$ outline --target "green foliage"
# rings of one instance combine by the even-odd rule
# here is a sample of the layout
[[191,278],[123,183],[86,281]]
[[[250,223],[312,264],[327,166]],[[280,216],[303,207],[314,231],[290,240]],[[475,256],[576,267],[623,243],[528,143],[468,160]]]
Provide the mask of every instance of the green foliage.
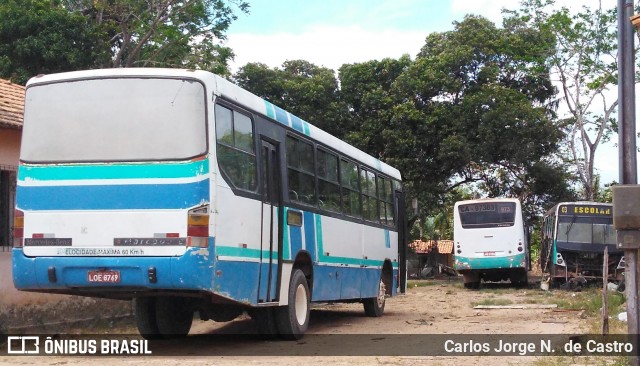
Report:
[[80,11],[97,26],[106,29],[110,35],[109,46],[113,53],[111,67],[175,67],[203,69],[224,75],[228,74],[227,61],[234,56],[230,49],[221,45],[220,41],[226,39],[225,33],[232,21],[237,18],[232,7],[236,7],[242,12],[248,13],[249,4],[241,0],[194,0],[190,1],[174,0],[159,1],[145,0],[66,0],[68,9]]
[[556,152],[563,135],[558,124],[553,121],[553,111],[550,105],[555,92],[550,80],[544,50],[553,48],[553,39],[546,33],[535,29],[518,26],[501,29],[482,17],[467,16],[461,23],[455,23],[454,31],[430,34],[417,59],[394,81],[392,90],[398,103],[393,108],[392,118],[382,133],[386,142],[384,150],[387,159],[401,170],[412,193],[421,196],[424,209],[429,210],[438,204],[445,193],[458,186],[473,183],[487,196],[495,197],[506,196],[517,197],[524,201],[531,218],[539,211],[532,206],[539,207],[571,194],[562,166],[554,163],[550,156]]
[[176,67],[208,70],[223,75],[229,75],[227,63],[233,56],[233,52],[221,43],[230,24],[236,18],[232,5],[242,12],[248,12],[248,4],[241,0],[194,0],[190,1],[172,0],[160,1],[138,0],[7,0],[0,3],[0,76],[21,84],[38,74],[104,67]]
[[110,54],[107,42],[108,36],[100,27],[96,27],[80,13],[70,12],[60,5],[60,1],[40,0],[5,0],[0,3],[0,77],[9,79],[20,84],[25,84],[28,79],[38,74],[77,70],[95,67],[109,60]]
[[283,63],[282,68],[271,68],[261,63],[250,63],[242,67],[234,76],[234,81],[244,88],[322,129],[338,137],[343,137],[346,130],[344,124],[344,114],[346,109],[340,100],[338,84],[333,70],[315,65],[309,62],[300,60],[294,60]]
[[353,144],[365,151],[372,152],[384,160],[389,156],[388,149],[393,148],[385,138],[384,132],[389,129],[389,123],[392,119],[394,107],[400,102],[397,95],[392,92],[393,83],[412,63],[409,57],[405,55],[397,60],[387,58],[380,61],[375,60],[357,64],[346,64],[340,67],[339,74],[342,101],[346,104],[349,111],[349,122],[347,126],[350,131],[346,137]]

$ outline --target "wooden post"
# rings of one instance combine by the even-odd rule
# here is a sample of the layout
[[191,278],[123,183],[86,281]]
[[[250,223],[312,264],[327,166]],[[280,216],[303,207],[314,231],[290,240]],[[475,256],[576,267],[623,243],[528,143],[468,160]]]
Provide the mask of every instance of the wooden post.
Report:
[[602,305],[602,335],[607,335],[609,332],[608,309],[608,260],[609,262],[608,253],[608,247],[605,247],[603,259],[603,287],[602,294],[603,298]]

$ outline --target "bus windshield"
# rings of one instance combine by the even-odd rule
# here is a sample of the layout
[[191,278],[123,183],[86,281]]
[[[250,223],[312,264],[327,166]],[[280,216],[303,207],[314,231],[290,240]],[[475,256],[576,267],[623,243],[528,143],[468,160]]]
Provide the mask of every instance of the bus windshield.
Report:
[[613,226],[611,218],[601,218],[572,216],[559,216],[558,222],[557,240],[561,242],[583,243],[594,244],[616,244],[616,232]]
[[132,161],[186,159],[203,154],[207,151],[206,128],[206,101],[204,87],[201,83],[192,80],[170,79],[104,78],[96,79],[67,81],[27,87],[21,157],[21,161],[42,163],[53,162]]
[[513,202],[488,202],[482,203],[463,204],[458,207],[461,223],[463,228],[483,228],[502,227],[513,226],[515,221],[516,204]]

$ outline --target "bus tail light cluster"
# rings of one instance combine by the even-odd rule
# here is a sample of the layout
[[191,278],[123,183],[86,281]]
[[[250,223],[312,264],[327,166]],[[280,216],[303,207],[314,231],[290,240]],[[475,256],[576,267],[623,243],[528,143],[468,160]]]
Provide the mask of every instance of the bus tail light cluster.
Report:
[[523,244],[520,240],[520,242],[518,242],[518,252],[523,252],[524,248],[523,250]]
[[24,212],[16,209],[14,212],[14,216],[13,239],[13,247],[23,247],[24,229]]
[[187,246],[194,247],[205,247],[208,245],[209,229],[209,206],[203,206],[191,210],[188,212],[187,241]]

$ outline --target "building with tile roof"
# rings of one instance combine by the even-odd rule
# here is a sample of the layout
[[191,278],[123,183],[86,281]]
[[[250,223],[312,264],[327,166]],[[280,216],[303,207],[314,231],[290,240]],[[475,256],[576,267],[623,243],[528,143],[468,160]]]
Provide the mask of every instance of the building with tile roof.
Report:
[[13,216],[15,201],[16,177],[19,159],[20,145],[23,121],[25,88],[20,85],[14,84],[6,80],[0,79],[0,250],[5,250],[11,246],[12,237],[11,233],[11,229],[13,225]]

